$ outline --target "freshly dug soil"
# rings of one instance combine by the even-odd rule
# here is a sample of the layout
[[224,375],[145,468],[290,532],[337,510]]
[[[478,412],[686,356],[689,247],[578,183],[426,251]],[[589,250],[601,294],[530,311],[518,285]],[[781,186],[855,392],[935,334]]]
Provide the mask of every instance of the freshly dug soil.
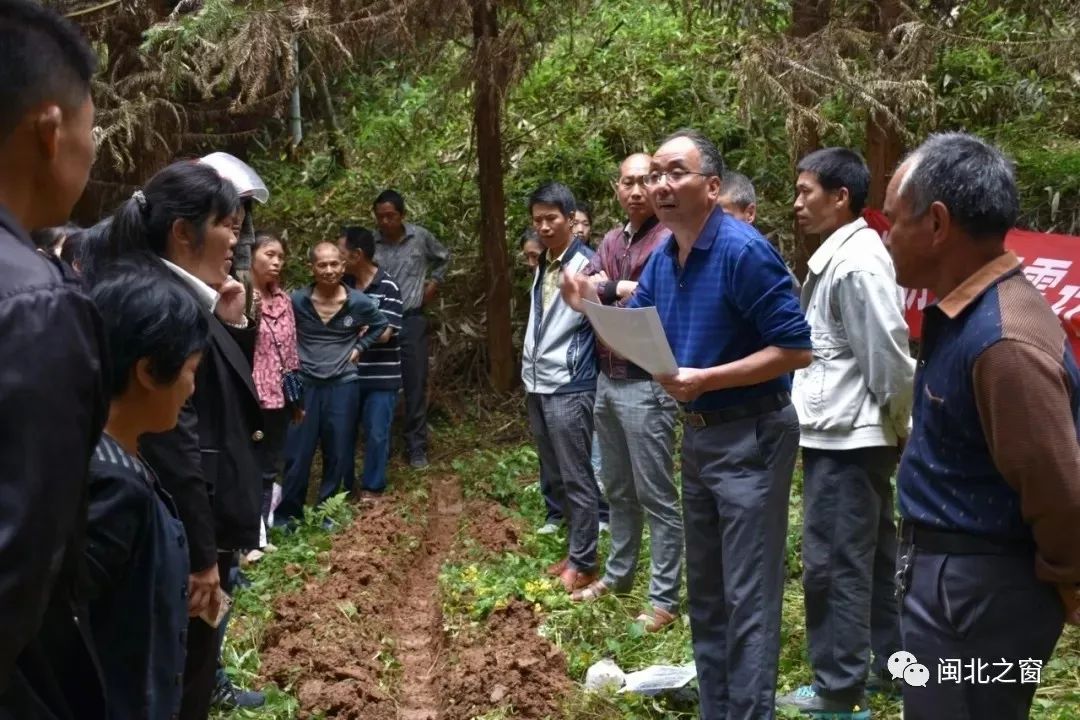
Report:
[[328,718],[351,720],[390,720],[397,717],[394,699],[380,689],[380,680],[388,677],[378,653],[388,649],[383,639],[391,637],[391,617],[400,599],[399,593],[416,552],[416,544],[408,539],[424,532],[424,526],[410,526],[397,511],[400,499],[390,494],[363,508],[352,526],[337,537],[330,555],[331,568],[320,581],[309,583],[302,591],[279,598],[275,605],[276,620],[269,626],[261,653],[263,674],[281,687],[292,686],[301,704],[300,718],[321,712]]
[[499,553],[518,549],[522,531],[517,521],[507,515],[504,509],[496,503],[486,501],[475,500],[467,502],[464,517],[464,523],[467,534],[474,542],[488,552]]
[[447,702],[442,715],[443,720],[467,720],[500,707],[512,707],[514,717],[533,720],[549,717],[557,718],[562,701],[573,685],[567,674],[566,659],[558,648],[537,634],[539,620],[526,602],[514,601],[504,609],[494,611],[484,624],[447,641],[445,668],[443,672],[443,695]]

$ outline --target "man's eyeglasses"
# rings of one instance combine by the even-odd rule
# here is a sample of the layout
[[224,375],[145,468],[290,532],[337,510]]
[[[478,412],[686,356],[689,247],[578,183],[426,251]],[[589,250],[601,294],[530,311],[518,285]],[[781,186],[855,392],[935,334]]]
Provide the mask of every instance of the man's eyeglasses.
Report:
[[667,180],[670,185],[677,185],[686,180],[687,177],[694,175],[704,177],[711,177],[711,175],[705,173],[689,171],[678,168],[665,172],[652,172],[642,178],[646,187],[653,187]]

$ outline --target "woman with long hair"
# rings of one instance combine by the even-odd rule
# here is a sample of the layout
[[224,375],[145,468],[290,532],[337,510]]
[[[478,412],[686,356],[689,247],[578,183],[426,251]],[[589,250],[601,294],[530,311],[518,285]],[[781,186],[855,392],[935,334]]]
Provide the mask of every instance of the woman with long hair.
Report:
[[119,258],[140,258],[148,265],[166,269],[165,278],[195,299],[209,326],[209,342],[197,374],[195,392],[183,410],[177,427],[169,432],[144,436],[140,442],[141,452],[175,502],[187,534],[191,569],[188,599],[190,616],[181,718],[206,719],[216,678],[218,644],[215,629],[198,616],[215,618],[222,590],[231,590],[231,570],[237,565],[237,551],[258,546],[262,487],[255,445],[263,439],[262,417],[252,377],[255,324],[246,316],[244,287],[229,275],[236,236],[233,229],[240,205],[234,186],[209,166],[195,162],[176,162],[160,171],[116,211],[107,238],[84,252],[84,276],[92,287]]
[[276,233],[261,231],[255,234],[252,259],[252,284],[258,300],[259,319],[254,358],[254,380],[263,414],[264,438],[259,449],[263,483],[262,515],[265,529],[271,527],[271,503],[274,484],[280,472],[287,428],[290,419],[297,423],[302,416],[302,408],[289,405],[285,397],[282,385],[284,374],[297,371],[300,366],[295,319],[290,298],[283,289],[281,277],[286,259],[286,245]]

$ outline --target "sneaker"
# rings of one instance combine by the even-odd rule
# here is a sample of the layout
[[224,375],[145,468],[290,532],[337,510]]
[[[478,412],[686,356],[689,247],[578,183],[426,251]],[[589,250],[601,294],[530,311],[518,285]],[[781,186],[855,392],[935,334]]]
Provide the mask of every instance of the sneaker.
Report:
[[602,521],[599,524],[599,533],[606,533],[610,534],[610,523]]
[[819,694],[813,684],[797,688],[794,692],[777,698],[776,703],[778,708],[792,708],[817,720],[870,720],[871,716],[870,709],[862,698],[858,703],[844,702],[839,700],[827,698]]
[[557,533],[560,529],[562,523],[551,522],[547,522],[535,531],[537,535],[549,535]]
[[214,707],[228,710],[239,709],[252,709],[261,707],[266,703],[265,694],[255,691],[242,690],[236,687],[230,680],[227,679],[217,685],[210,701]]
[[424,469],[428,467],[429,463],[425,453],[419,452],[411,455],[409,462],[410,466],[414,469]]

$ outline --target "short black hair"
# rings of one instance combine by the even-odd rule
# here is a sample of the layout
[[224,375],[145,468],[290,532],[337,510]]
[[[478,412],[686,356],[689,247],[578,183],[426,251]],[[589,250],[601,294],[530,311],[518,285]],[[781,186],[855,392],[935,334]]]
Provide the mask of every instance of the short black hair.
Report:
[[845,187],[848,192],[850,210],[853,216],[858,216],[864,209],[869,192],[870,180],[869,169],[860,154],[851,149],[839,147],[831,147],[817,150],[805,156],[798,164],[796,169],[797,173],[808,172],[815,174],[820,185],[827,191],[836,191]]
[[575,207],[575,211],[585,214],[590,224],[592,224],[593,218],[591,207],[586,201],[578,200]]
[[58,244],[75,233],[82,229],[78,226],[70,223],[65,225],[39,229],[35,230],[30,233],[32,241],[37,249],[50,252],[53,252]]
[[725,171],[725,165],[721,153],[715,144],[701,132],[692,128],[682,128],[666,136],[660,145],[662,145],[679,138],[688,138],[698,150],[701,158],[701,171],[704,175],[722,177]]
[[946,206],[953,221],[974,238],[1000,240],[1016,224],[1019,213],[1019,196],[1012,162],[996,147],[973,135],[962,133],[944,133],[932,135],[903,162],[909,167],[898,188],[899,195],[910,199],[913,216],[919,217],[925,214],[933,202],[940,202]]
[[0,86],[4,93],[4,101],[0,106],[0,140],[5,139],[19,123],[26,113],[41,102],[52,101],[67,109],[77,108],[89,97],[92,77],[96,68],[96,58],[85,38],[75,25],[55,12],[31,0],[0,0]]
[[342,236],[345,240],[345,245],[348,250],[353,251],[362,251],[368,260],[373,260],[375,252],[375,240],[372,231],[365,227],[361,226],[344,226]]
[[538,187],[529,197],[527,205],[530,215],[534,206],[538,204],[555,205],[565,217],[571,218],[577,206],[573,193],[567,186],[557,182],[549,182]]
[[403,215],[405,214],[405,202],[403,197],[400,193],[393,189],[386,189],[379,194],[373,202],[372,207],[374,210],[379,204],[389,203],[394,207],[397,212]]
[[127,390],[133,369],[140,359],[148,358],[150,372],[155,381],[165,385],[175,381],[185,363],[194,354],[206,349],[209,330],[208,321],[191,294],[175,283],[159,265],[150,265],[131,260],[123,260],[112,265],[89,293],[102,318],[109,359],[108,390],[111,398],[119,397]]

